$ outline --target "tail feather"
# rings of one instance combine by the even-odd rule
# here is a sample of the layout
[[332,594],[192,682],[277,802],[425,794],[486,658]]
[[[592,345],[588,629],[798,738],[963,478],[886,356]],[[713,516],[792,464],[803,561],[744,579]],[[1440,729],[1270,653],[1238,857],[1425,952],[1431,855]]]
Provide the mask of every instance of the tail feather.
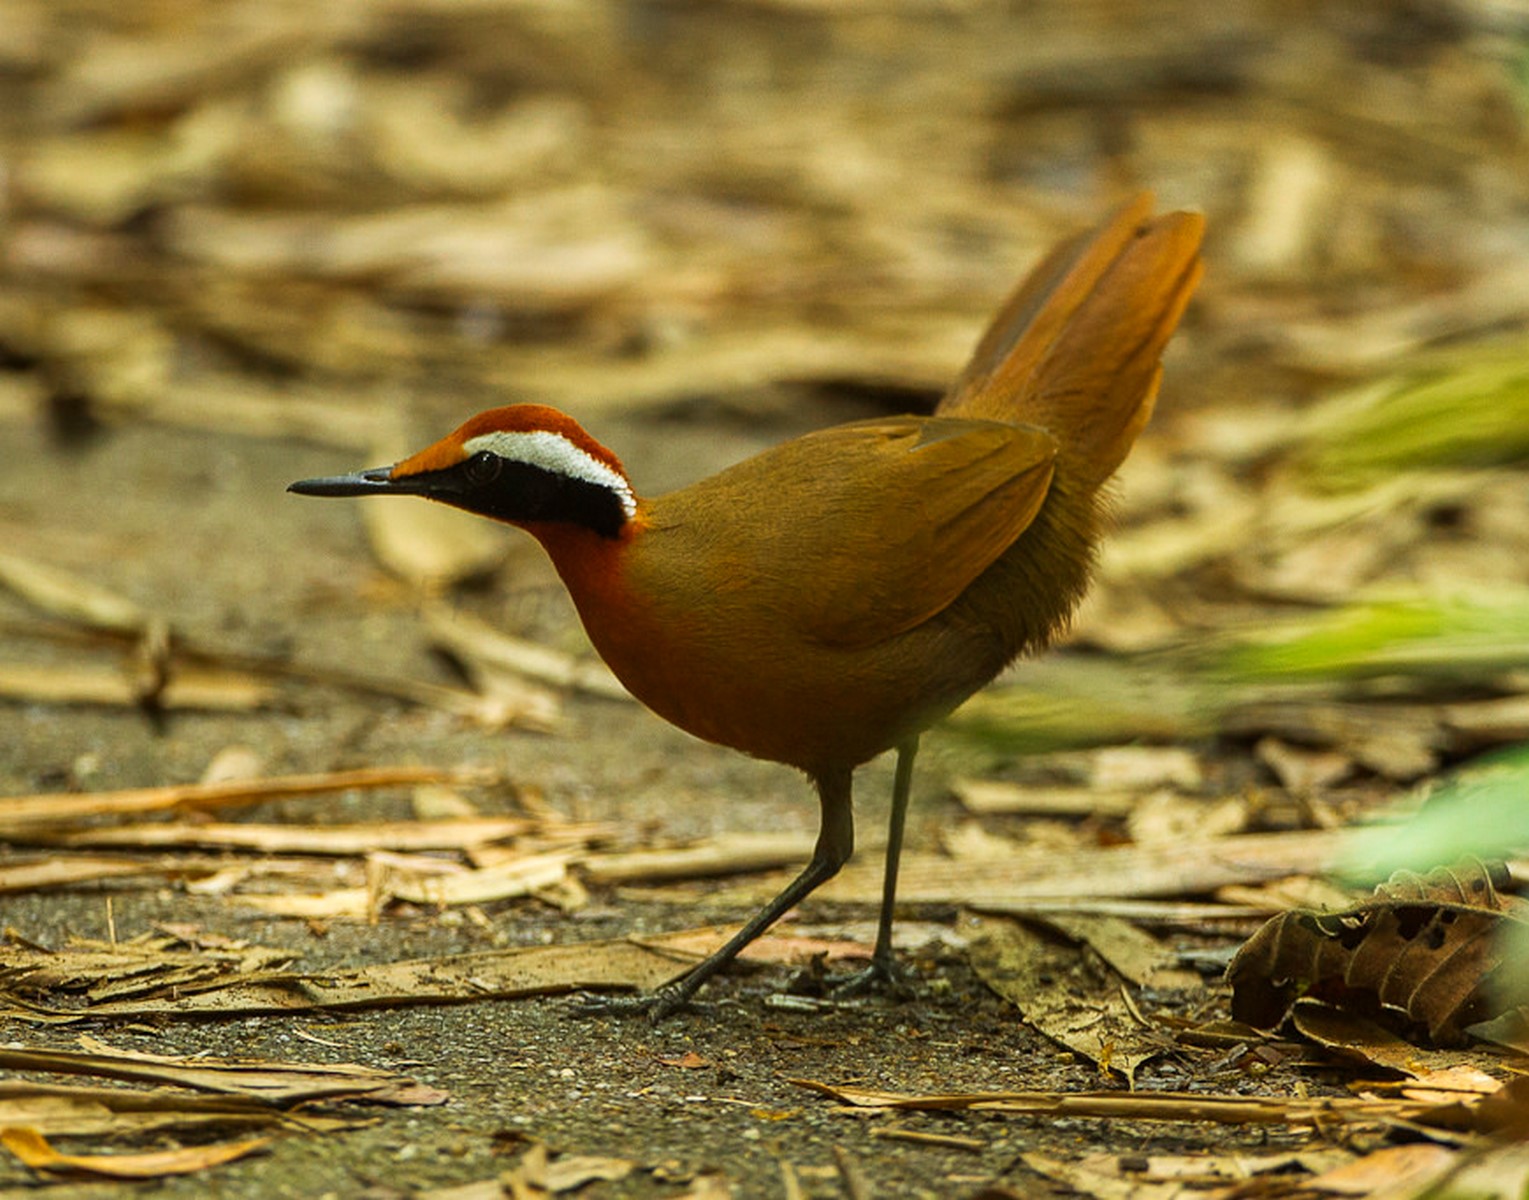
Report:
[[1197,214],[1179,212],[1148,220],[1152,198],[1144,194],[1125,204],[1095,230],[1063,243],[1036,267],[1005,304],[977,346],[970,364],[938,407],[939,414],[1037,425],[1054,434],[1062,446],[1057,470],[1088,487],[1098,487],[1119,466],[1151,414],[1161,375],[1160,358],[1202,274],[1199,251],[1205,221]]

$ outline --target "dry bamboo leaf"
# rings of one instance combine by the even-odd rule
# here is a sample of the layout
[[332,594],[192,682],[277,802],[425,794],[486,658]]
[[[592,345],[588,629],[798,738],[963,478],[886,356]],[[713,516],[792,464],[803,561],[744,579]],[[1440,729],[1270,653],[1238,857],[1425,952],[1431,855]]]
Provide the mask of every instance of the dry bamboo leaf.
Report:
[[1233,1125],[1266,1124],[1325,1127],[1341,1122],[1422,1121],[1436,1115],[1435,1106],[1417,1101],[1345,1097],[1286,1097],[1204,1093],[1103,1091],[1099,1092],[1032,1091],[957,1093],[902,1093],[796,1078],[787,1081],[855,1107],[937,1111],[979,1111],[1127,1120],[1204,1121]]
[[82,1051],[0,1046],[0,1066],[15,1070],[88,1075],[188,1088],[217,1094],[255,1098],[269,1104],[286,1106],[319,1100],[363,1098],[370,1102],[421,1104],[445,1103],[448,1094],[419,1086],[406,1076],[356,1064],[322,1064],[273,1061],[229,1061],[201,1057],[155,1055],[118,1049],[93,1038],[81,1037]]
[[[368,505],[360,512],[372,552],[381,567],[412,585],[430,591],[439,591],[459,582],[491,575],[502,563],[507,553],[507,532],[494,524],[447,506],[430,504],[388,503]],[[374,455],[380,461],[401,456]]]
[[33,607],[46,614],[90,628],[137,635],[148,625],[148,615],[135,603],[93,582],[47,564],[33,562],[15,555],[0,553],[0,586],[13,592]]
[[431,602],[424,609],[426,627],[437,644],[466,664],[476,677],[486,671],[503,671],[558,688],[570,689],[609,699],[632,700],[631,695],[603,662],[593,657],[577,658],[554,649],[508,635],[462,611]]
[[1018,1007],[1023,1018],[1049,1038],[1094,1062],[1102,1072],[1119,1071],[1130,1083],[1138,1066],[1169,1048],[1168,1038],[1143,1029],[1123,995],[1120,977],[1096,960],[1080,954],[1078,948],[1043,938],[1016,921],[985,920],[969,946],[969,956],[974,970],[989,988]]
[[[143,690],[122,668],[114,666],[62,665],[40,666],[29,664],[0,664],[0,697],[42,704],[141,708],[146,698]],[[249,711],[271,705],[276,693],[267,680],[249,673],[224,669],[178,666],[162,686],[152,693],[156,707],[172,710]]]
[[172,111],[209,94],[219,94],[262,77],[267,71],[344,29],[348,20],[338,13],[326,14],[237,6],[226,13],[159,25],[154,31],[98,29],[92,37],[80,39],[77,53],[66,56],[49,75],[38,99],[49,124],[80,127],[126,112]]
[[554,1194],[577,1190],[592,1182],[602,1181],[613,1182],[626,1178],[639,1165],[631,1160],[608,1156],[584,1155],[563,1155],[546,1164],[545,1187]]
[[1102,748],[1093,754],[1090,776],[1093,785],[1104,789],[1145,791],[1168,787],[1191,791],[1199,790],[1204,780],[1203,770],[1197,756],[1180,747],[1138,746],[1115,746]]
[[1349,755],[1337,750],[1313,750],[1288,743],[1272,736],[1259,739],[1254,748],[1255,756],[1272,771],[1287,790],[1299,795],[1305,795],[1332,787],[1351,774],[1355,764]]
[[651,256],[643,229],[618,212],[626,200],[607,188],[582,188],[553,195],[541,190],[532,196],[439,206],[416,205],[359,216],[320,212],[263,212],[187,204],[169,213],[164,233],[169,245],[184,257],[233,274],[274,274],[339,281],[367,279],[407,296],[498,301],[528,311],[568,312],[609,299],[622,288],[642,280]]
[[435,784],[426,784],[414,788],[411,797],[411,807],[416,819],[421,821],[476,820],[481,814],[478,806],[456,788]]
[[1466,748],[1475,749],[1483,746],[1529,742],[1529,695],[1520,694],[1493,699],[1446,705],[1442,710],[1443,721],[1457,737],[1458,742]]
[[[1163,897],[1206,894],[1224,886],[1257,882],[1286,874],[1334,869],[1350,841],[1346,830],[1320,830],[1290,833],[1240,834],[1218,839],[1147,846],[1116,846],[1078,851],[1061,860],[1048,849],[1025,851],[1008,860],[957,862],[941,857],[907,854],[899,877],[899,898],[908,902],[965,904],[986,912],[1023,911],[1028,903],[1039,900]],[[881,886],[881,864],[854,861],[816,895],[839,902],[879,902]]]
[[1438,868],[1424,876],[1401,871],[1376,889],[1373,900],[1335,913],[1291,912],[1275,917],[1241,948],[1228,969],[1234,1017],[1260,1028],[1273,1028],[1284,1019],[1297,996],[1305,995],[1386,1019],[1409,1022],[1436,1044],[1463,1041],[1468,1026],[1501,1015],[1503,1000],[1493,989],[1493,976],[1504,958],[1500,940],[1511,926],[1524,926],[1523,904],[1498,892],[1511,881],[1505,866],[1473,860],[1455,868]]
[[83,942],[55,952],[27,946],[8,946],[0,966],[0,994],[25,1003],[44,1000],[57,1004],[62,996],[77,1004],[177,989],[193,990],[232,980],[246,973],[269,973],[294,958],[291,952],[255,946],[238,946],[227,949],[205,948],[192,951],[169,949],[178,939],[151,936],[110,945]]
[[1277,913],[1296,908],[1331,910],[1349,908],[1363,896],[1352,889],[1345,889],[1323,878],[1300,875],[1290,875],[1259,885],[1235,885],[1217,889],[1216,898],[1228,904],[1249,906],[1265,913]]
[[1141,845],[1162,844],[1181,844],[1200,839],[1210,841],[1246,830],[1251,818],[1250,805],[1246,797],[1235,795],[1213,800],[1204,800],[1182,796],[1168,791],[1158,791],[1141,798],[1127,819],[1126,828],[1133,841]]
[[971,350],[972,322],[940,312],[890,328],[825,329],[820,321],[793,320],[781,327],[748,326],[746,318],[672,347],[662,346],[637,360],[602,361],[583,355],[515,352],[489,373],[486,381],[500,389],[529,390],[526,398],[561,407],[573,407],[587,418],[609,411],[631,412],[663,407],[691,397],[742,391],[775,383],[808,380],[863,380],[938,393],[954,376]]
[[57,996],[32,991],[23,998],[13,990],[0,991],[0,1016],[44,1024],[157,1016],[168,1018],[269,1014],[475,1002],[605,989],[651,989],[685,971],[696,959],[669,948],[657,937],[642,945],[623,940],[516,949],[386,963],[348,970],[307,975],[286,971],[223,972],[196,982],[142,988],[133,998],[80,1005],[73,995],[66,1007]]
[[1024,830],[1033,840],[1029,842],[989,832],[983,824],[977,821],[964,821],[958,825],[944,829],[940,835],[940,846],[951,858],[964,860],[1009,858],[1042,840],[1061,854],[1084,844],[1085,836],[1070,829],[1059,830],[1055,825],[1043,825],[1044,837],[1036,837],[1038,823],[1033,823]]
[[495,776],[478,770],[422,767],[384,767],[213,784],[189,784],[96,793],[49,793],[0,798],[0,834],[11,836],[34,830],[58,830],[87,819],[137,817],[147,813],[186,809],[195,811],[249,805],[299,796],[427,783],[491,784]]
[[236,895],[236,903],[273,915],[311,919],[334,918],[372,919],[391,899],[442,908],[486,903],[525,896],[563,882],[574,853],[560,851],[535,855],[525,855],[487,867],[470,869],[437,860],[409,865],[395,863],[381,866],[368,886],[342,889],[314,895]]
[[1230,711],[1222,723],[1222,733],[1234,736],[1271,735],[1308,745],[1336,749],[1383,777],[1406,783],[1434,771],[1448,740],[1436,709],[1426,706],[1339,703],[1326,698],[1309,701],[1247,704]]
[[273,854],[360,855],[376,850],[411,852],[451,850],[464,851],[530,835],[549,835],[591,841],[613,834],[613,826],[591,823],[556,828],[531,818],[486,816],[427,821],[394,821],[323,825],[277,825],[250,823],[167,823],[121,826],[55,834],[29,834],[29,840],[68,846],[160,848],[212,847],[250,849]]
[[[676,1200],[734,1200],[734,1192],[731,1182],[720,1171],[708,1170],[696,1176],[687,1192],[674,1198]],[[859,1200],[869,1195],[864,1189],[857,1191],[849,1189],[847,1184],[847,1195]]]
[[150,863],[133,859],[98,856],[63,856],[51,855],[47,857],[6,861],[0,858],[0,894],[23,893],[84,882],[149,875],[163,876],[167,873],[165,864]]
[[274,384],[247,375],[211,371],[198,374],[191,383],[171,378],[162,387],[121,390],[101,397],[104,414],[176,427],[256,438],[297,438],[362,454],[369,446],[379,401],[374,387],[344,388],[326,379],[321,385],[286,379]]
[[581,868],[591,882],[612,883],[706,877],[762,870],[799,863],[810,856],[814,843],[812,835],[789,833],[722,834],[693,845],[674,849],[651,849],[591,855],[582,860]]
[[236,744],[223,747],[211,758],[197,782],[204,784],[247,782],[263,777],[266,773],[264,762],[259,754],[250,747]]
[[[0,1079],[0,1127],[29,1127],[46,1136],[72,1136],[124,1138],[212,1127],[243,1127],[261,1129],[289,1125],[288,1117],[262,1102],[247,1097],[207,1096],[176,1092],[165,1088],[137,1089],[120,1086],[78,1086]],[[353,1128],[370,1122],[304,1113],[300,1121],[303,1131],[320,1133]]]
[[270,1145],[271,1138],[257,1138],[234,1143],[211,1144],[145,1153],[82,1156],[62,1154],[53,1149],[42,1135],[30,1128],[0,1128],[0,1143],[26,1165],[34,1169],[121,1179],[150,1179],[193,1173],[245,1157]]
[[969,812],[979,815],[1000,814],[1026,814],[1046,816],[1115,817],[1127,815],[1139,799],[1139,793],[1132,791],[1106,791],[1089,786],[1067,787],[1036,787],[1003,781],[962,778],[953,782],[952,787],[956,797]]

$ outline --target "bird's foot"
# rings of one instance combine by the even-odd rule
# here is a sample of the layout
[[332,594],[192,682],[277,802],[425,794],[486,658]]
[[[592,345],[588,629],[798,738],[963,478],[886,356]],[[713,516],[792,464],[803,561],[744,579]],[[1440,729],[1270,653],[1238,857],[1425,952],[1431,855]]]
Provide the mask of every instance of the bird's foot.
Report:
[[835,1000],[861,996],[871,992],[879,992],[897,999],[911,999],[915,993],[911,977],[891,954],[873,955],[869,966],[833,984],[830,989],[830,994]]
[[607,996],[584,994],[576,997],[568,1015],[575,1017],[626,1017],[647,1016],[654,1024],[682,1010],[708,1008],[712,1006],[697,1003],[690,992],[680,986],[662,986],[647,994]]

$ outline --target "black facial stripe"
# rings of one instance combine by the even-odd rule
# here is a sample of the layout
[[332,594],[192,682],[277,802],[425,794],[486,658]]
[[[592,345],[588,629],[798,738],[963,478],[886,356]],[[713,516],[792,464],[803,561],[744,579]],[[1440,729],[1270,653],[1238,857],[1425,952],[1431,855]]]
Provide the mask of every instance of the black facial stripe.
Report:
[[509,522],[545,521],[577,524],[605,537],[617,537],[627,518],[621,497],[609,487],[557,473],[531,464],[500,458],[497,472],[485,459],[498,457],[484,452],[450,468],[417,476],[413,481],[422,495],[480,514]]

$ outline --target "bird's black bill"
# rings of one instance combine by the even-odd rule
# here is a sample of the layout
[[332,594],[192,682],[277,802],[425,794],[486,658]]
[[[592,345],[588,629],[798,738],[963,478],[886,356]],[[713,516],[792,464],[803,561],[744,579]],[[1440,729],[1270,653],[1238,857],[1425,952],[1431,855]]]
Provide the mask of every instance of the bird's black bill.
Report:
[[290,484],[287,490],[301,495],[343,497],[379,494],[418,494],[418,487],[410,487],[408,480],[394,481],[391,477],[392,467],[378,467],[344,475],[301,480]]

